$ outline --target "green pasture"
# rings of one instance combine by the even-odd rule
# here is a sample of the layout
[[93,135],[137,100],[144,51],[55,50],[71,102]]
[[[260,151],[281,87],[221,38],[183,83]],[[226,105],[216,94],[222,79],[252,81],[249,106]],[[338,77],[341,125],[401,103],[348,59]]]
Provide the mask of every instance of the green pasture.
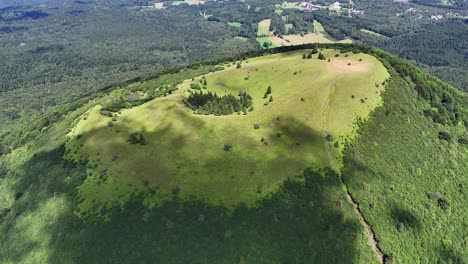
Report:
[[[292,52],[258,57],[241,62],[239,68],[234,64],[222,71],[205,75],[208,90],[221,95],[230,93],[236,95],[241,91],[246,92],[253,97],[253,110],[228,116],[197,115],[183,104],[183,100],[189,95],[191,82],[199,83],[202,77],[186,80],[171,95],[153,100],[140,106],[123,110],[112,119],[100,114],[100,106],[94,107],[81,118],[69,134],[66,158],[77,161],[86,159],[88,177],[79,188],[80,210],[92,210],[119,202],[123,203],[138,191],[148,191],[147,202],[151,204],[158,203],[161,199],[177,195],[182,198],[195,197],[212,204],[223,204],[230,207],[241,202],[251,204],[275,190],[287,179],[296,175],[306,167],[331,167],[337,170],[342,166],[341,153],[345,139],[353,137],[356,118],[366,118],[372,109],[381,104],[380,94],[385,88],[380,84],[390,76],[377,58],[364,54],[354,54],[334,56],[339,51],[331,50],[322,51],[330,61],[317,59],[317,53],[310,59],[302,59],[311,50],[301,50]],[[143,135],[146,145],[132,144],[126,141],[133,132]],[[272,93],[263,99],[268,86],[272,87]],[[226,144],[233,146],[230,151],[223,150]],[[256,130],[254,124],[260,126]]]

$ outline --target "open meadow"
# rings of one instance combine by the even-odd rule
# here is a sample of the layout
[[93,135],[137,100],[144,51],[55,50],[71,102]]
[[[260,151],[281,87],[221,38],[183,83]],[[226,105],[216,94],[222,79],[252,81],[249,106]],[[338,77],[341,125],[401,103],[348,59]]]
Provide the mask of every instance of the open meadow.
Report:
[[[136,189],[154,189],[152,197],[147,200],[153,202],[176,193],[184,197],[194,196],[214,204],[222,203],[230,207],[240,202],[251,203],[273,191],[286,179],[295,175],[305,168],[331,166],[337,170],[341,166],[340,153],[345,139],[352,136],[356,118],[365,118],[369,112],[381,103],[380,93],[385,87],[381,83],[390,76],[378,60],[366,54],[340,54],[333,50],[322,51],[331,61],[317,59],[317,54],[313,54],[311,59],[302,59],[311,50],[301,50],[293,52],[257,57],[229,67],[222,71],[185,81],[178,90],[166,97],[154,100],[140,106],[124,110],[114,118],[101,115],[99,106],[94,107],[77,124],[70,135],[68,158],[78,160],[88,159],[88,171],[90,175],[80,188],[81,195],[84,199],[81,205],[84,210],[96,203],[124,200]],[[247,92],[253,99],[253,107],[245,112],[226,116],[198,115],[184,105],[183,100],[191,93],[190,84],[200,82],[206,78],[207,90],[220,95]],[[142,135],[146,144],[132,144],[128,142],[131,135]],[[271,86],[271,93],[265,98],[266,89]],[[228,152],[225,148],[226,144],[233,147]]]
[[270,29],[271,19],[264,19],[258,23],[258,27],[257,36],[261,36],[259,37],[265,36],[269,36],[270,34]]

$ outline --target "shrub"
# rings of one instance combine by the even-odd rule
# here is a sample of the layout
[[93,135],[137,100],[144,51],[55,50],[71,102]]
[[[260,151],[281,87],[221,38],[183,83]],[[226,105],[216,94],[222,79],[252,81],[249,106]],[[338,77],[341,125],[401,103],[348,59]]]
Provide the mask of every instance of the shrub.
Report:
[[253,125],[254,129],[259,129],[260,127],[260,125],[259,124],[255,124]]
[[438,137],[440,140],[444,140],[448,141],[451,140],[452,137],[448,132],[442,131],[440,133],[439,131]]
[[132,133],[134,134],[130,134],[127,140],[127,142],[132,143],[130,144],[135,144],[146,145],[147,143],[147,141],[146,141],[141,133]]
[[201,88],[200,84],[194,83],[193,82],[190,86],[190,88],[196,90],[200,90]]
[[225,144],[223,148],[223,150],[227,152],[231,150],[232,149],[232,145],[228,144]]
[[23,192],[16,192],[14,198],[15,200],[19,200],[23,195]]
[[326,57],[320,52],[318,56],[318,59],[321,60],[326,60]]

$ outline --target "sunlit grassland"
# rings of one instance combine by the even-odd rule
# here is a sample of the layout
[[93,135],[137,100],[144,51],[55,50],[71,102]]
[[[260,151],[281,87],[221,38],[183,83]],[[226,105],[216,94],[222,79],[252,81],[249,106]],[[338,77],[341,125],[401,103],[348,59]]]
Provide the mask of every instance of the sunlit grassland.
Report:
[[[126,201],[132,193],[139,190],[151,190],[148,201],[153,203],[180,191],[181,197],[194,196],[213,204],[224,204],[229,207],[241,202],[251,204],[273,191],[286,179],[295,175],[306,167],[322,167],[331,166],[338,170],[341,165],[340,153],[346,138],[352,137],[356,118],[365,118],[371,110],[381,103],[380,92],[384,89],[383,85],[375,86],[388,78],[388,72],[376,58],[363,54],[351,54],[347,57],[333,57],[339,51],[327,50],[322,52],[332,60],[317,60],[317,54],[311,59],[302,59],[303,55],[311,50],[293,52],[257,57],[241,62],[241,69],[233,65],[222,71],[205,75],[208,90],[221,95],[230,93],[236,95],[242,90],[253,97],[254,111],[226,116],[196,115],[181,102],[188,96],[191,82],[200,82],[201,77],[187,80],[179,86],[177,91],[166,97],[154,100],[140,106],[121,111],[112,127],[107,126],[112,119],[99,114],[99,105],[90,110],[69,135],[72,139],[66,144],[69,151],[66,157],[76,160],[88,160],[88,171],[90,175],[79,189],[82,200],[81,207],[84,211],[92,205]],[[131,133],[141,133],[147,141],[147,145],[131,144],[126,140]],[[269,85],[273,92],[264,99],[264,93]],[[223,150],[225,144],[233,145],[231,151]],[[328,142],[323,138],[330,134],[333,138]],[[254,124],[258,124],[260,128],[254,130]],[[269,102],[270,95],[274,99]]]

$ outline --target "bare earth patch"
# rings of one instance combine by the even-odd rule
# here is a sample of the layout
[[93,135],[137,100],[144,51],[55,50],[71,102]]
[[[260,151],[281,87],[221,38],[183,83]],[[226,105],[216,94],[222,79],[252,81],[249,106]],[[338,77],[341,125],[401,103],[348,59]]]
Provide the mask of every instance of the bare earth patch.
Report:
[[154,3],[154,8],[159,9],[164,9],[164,3]]
[[205,1],[195,0],[185,0],[186,3],[190,5],[200,5],[205,4]]
[[369,62],[363,61],[348,60],[345,58],[331,58],[330,63],[329,61],[328,67],[331,72],[342,73],[362,73],[369,72],[371,68],[371,64]]

